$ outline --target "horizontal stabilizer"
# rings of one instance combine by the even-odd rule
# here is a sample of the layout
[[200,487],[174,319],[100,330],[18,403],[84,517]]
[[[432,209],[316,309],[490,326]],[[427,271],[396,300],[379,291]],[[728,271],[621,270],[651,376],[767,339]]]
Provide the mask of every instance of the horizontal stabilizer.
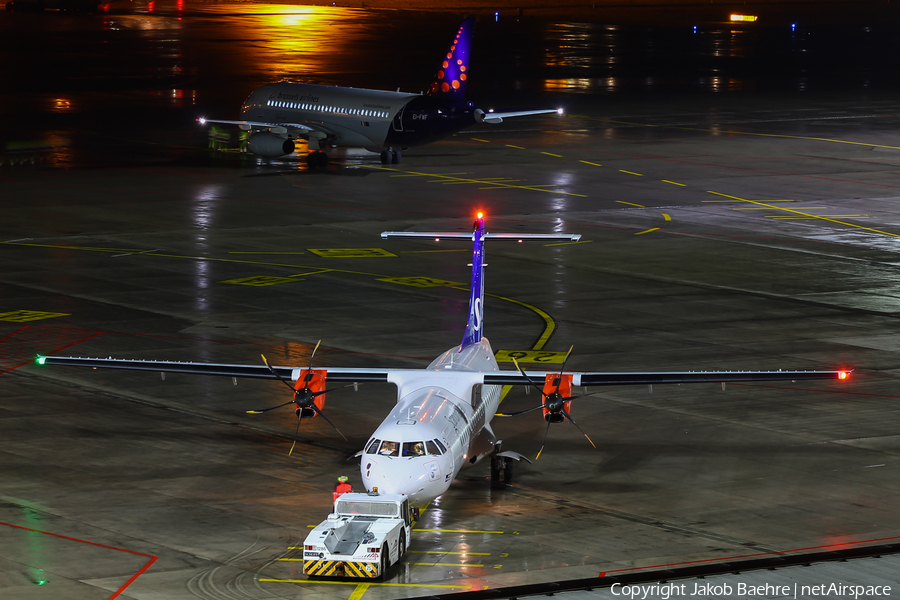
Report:
[[[492,239],[542,241],[578,241],[582,238],[580,234],[562,233],[536,234],[510,233],[485,233],[482,239]],[[418,232],[386,231],[381,233],[381,239],[408,238],[418,238],[439,240],[448,239],[456,239],[473,240],[473,234],[464,232]]]

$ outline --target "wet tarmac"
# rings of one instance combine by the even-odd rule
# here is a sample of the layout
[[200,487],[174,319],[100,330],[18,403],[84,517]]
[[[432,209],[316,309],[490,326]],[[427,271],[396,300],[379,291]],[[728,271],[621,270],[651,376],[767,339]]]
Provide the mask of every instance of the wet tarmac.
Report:
[[[636,39],[680,39],[689,33],[669,30],[605,38],[607,29],[561,25],[584,34],[582,47],[559,43],[559,62],[523,56],[498,63],[504,35],[476,37],[486,78],[470,91],[482,106],[566,104],[567,116],[483,126],[411,152],[390,170],[362,150],[336,152],[327,170],[309,171],[298,157],[262,163],[212,139],[192,121],[202,111],[227,119],[256,83],[308,73],[319,83],[408,89],[431,76],[431,52],[400,52],[410,41],[442,47],[443,37],[378,13],[329,9],[289,10],[259,5],[212,4],[154,16],[147,6],[95,16],[0,14],[0,28],[14,38],[27,22],[53,33],[44,50],[16,64],[1,60],[3,81],[23,80],[23,93],[0,92],[5,123],[0,189],[0,587],[16,598],[238,598],[401,598],[752,556],[871,544],[900,537],[897,414],[898,282],[900,98],[888,63],[846,62],[847,79],[835,82],[820,59],[769,80],[755,46],[751,61],[722,60],[726,70],[714,75],[691,50],[641,64]],[[222,362],[303,364],[320,338],[320,366],[419,366],[460,341],[467,296],[447,283],[467,281],[465,248],[378,238],[380,231],[466,229],[475,209],[487,211],[490,230],[581,232],[582,244],[488,246],[486,330],[495,350],[560,353],[575,345],[570,367],[581,370],[855,368],[844,383],[617,388],[579,402],[573,415],[598,445],[595,451],[573,427],[553,426],[540,461],[517,470],[514,485],[492,490],[485,466],[468,471],[424,514],[406,559],[384,584],[308,582],[296,557],[308,527],[327,515],[334,478],[342,473],[361,485],[352,456],[391,407],[393,388],[369,385],[329,395],[325,410],[349,441],[317,418],[303,424],[296,450],[288,457],[297,419],[288,410],[250,416],[244,411],[286,402],[280,383],[42,367],[30,363],[36,352]],[[494,421],[505,448],[534,456],[546,426],[534,414]],[[642,88],[642,75],[680,57],[690,63],[667,80]],[[603,71],[604,39],[620,39],[625,64]],[[372,55],[409,60],[396,84]],[[503,402],[511,410],[536,405],[536,396],[517,391]],[[456,17],[435,15],[428,27],[455,26]],[[549,37],[554,25],[522,24]],[[746,39],[710,29],[708,39]],[[382,35],[390,21],[403,35]]]

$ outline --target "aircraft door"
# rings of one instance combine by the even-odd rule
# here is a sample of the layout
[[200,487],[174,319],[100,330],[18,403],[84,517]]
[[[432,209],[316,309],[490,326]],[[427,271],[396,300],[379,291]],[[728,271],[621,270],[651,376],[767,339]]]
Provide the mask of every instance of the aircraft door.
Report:
[[400,132],[404,131],[403,126],[403,116],[405,112],[406,106],[405,104],[395,116],[392,122],[392,130]]

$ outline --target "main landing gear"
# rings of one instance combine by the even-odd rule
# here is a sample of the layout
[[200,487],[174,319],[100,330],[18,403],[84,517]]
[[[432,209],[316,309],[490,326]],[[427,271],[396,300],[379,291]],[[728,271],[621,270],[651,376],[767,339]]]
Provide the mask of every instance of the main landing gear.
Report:
[[325,152],[321,150],[310,152],[307,156],[307,163],[310,168],[326,167],[328,162],[328,156]]
[[391,149],[389,150],[382,150],[380,154],[380,159],[382,164],[399,164],[402,160],[402,156],[400,150]]

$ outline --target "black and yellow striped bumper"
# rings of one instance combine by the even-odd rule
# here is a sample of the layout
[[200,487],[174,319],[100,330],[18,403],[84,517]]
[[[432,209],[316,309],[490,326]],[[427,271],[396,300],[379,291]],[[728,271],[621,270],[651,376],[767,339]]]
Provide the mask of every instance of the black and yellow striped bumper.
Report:
[[304,573],[309,576],[332,577],[371,578],[375,578],[379,576],[379,563],[375,562],[358,562],[342,561],[320,560],[306,560],[304,563]]

